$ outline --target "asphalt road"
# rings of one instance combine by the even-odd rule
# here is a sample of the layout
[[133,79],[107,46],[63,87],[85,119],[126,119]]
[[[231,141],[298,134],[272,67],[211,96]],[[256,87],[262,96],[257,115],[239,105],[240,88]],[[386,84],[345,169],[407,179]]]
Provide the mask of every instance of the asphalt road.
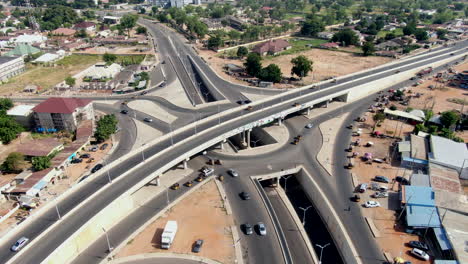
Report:
[[[262,106],[254,106],[252,116],[244,116],[244,110],[240,110],[222,117],[219,121],[199,122],[198,126],[198,132],[215,126],[219,122],[224,124],[215,130],[202,135],[200,134],[189,143],[172,147],[170,151],[152,163],[139,169],[121,181],[114,181],[111,186],[96,199],[84,206],[80,204],[83,200],[107,184],[107,175],[103,174],[90,181],[81,191],[65,198],[58,206],[61,213],[65,217],[60,220],[61,224],[56,226],[42,238],[48,243],[40,243],[24,252],[19,263],[32,263],[40,261],[48,255],[69,236],[87,221],[91,217],[124,192],[136,184],[152,172],[177,156],[195,147],[220,134],[270,115],[274,114],[291,107],[289,103],[282,103],[281,99],[274,98],[266,102]],[[33,239],[57,220],[55,208],[45,212],[41,218],[36,218],[31,225],[25,226],[23,235]],[[297,100],[299,103],[322,97],[331,93],[390,75],[394,73],[383,73],[377,76],[373,76],[357,81],[351,82],[327,91],[308,91],[313,93],[303,99]],[[117,178],[131,168],[141,162],[141,155],[137,153],[109,170],[113,178]],[[9,251],[9,247],[18,238],[13,238],[3,244],[0,248],[0,259],[5,262],[15,254]],[[164,140],[145,151],[145,156],[149,157],[171,146],[170,140]],[[174,133],[173,138],[175,143],[192,135],[196,131],[183,131]],[[461,44],[450,48],[456,53],[465,53],[466,41]],[[298,92],[284,97],[284,99],[296,98],[302,92]],[[67,213],[78,205],[82,206],[68,217]],[[225,122],[241,115],[242,119],[229,123]],[[367,250],[363,247],[358,247],[363,256]],[[390,67],[400,67],[405,65],[398,64]],[[273,108],[266,108],[274,104],[279,104]],[[418,67],[423,67],[426,63],[421,63]],[[456,52],[455,48],[464,50]],[[432,53],[428,55],[433,60]],[[451,57],[447,53],[446,57]]]
[[145,257],[145,259],[122,262],[121,264],[156,264],[154,263],[161,264],[201,264],[206,262],[203,262],[192,260],[177,258],[172,258],[152,257]]

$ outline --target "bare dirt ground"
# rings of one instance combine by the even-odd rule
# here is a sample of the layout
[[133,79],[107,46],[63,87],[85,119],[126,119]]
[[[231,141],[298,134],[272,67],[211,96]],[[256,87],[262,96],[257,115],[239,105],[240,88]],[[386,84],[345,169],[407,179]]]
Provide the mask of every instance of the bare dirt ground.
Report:
[[[419,264],[426,263],[411,256],[409,252],[411,249],[405,245],[412,240],[418,240],[417,236],[405,233],[403,227],[397,224],[396,220],[398,216],[394,210],[397,204],[398,189],[397,185],[380,183],[379,184],[389,187],[389,199],[385,198],[375,199],[370,196],[376,191],[368,190],[362,194],[360,204],[364,204],[366,201],[375,200],[381,203],[382,207],[374,208],[362,208],[364,217],[370,218],[380,233],[380,237],[375,237],[383,251],[388,253],[393,257],[401,257],[406,260]],[[374,158],[383,158],[392,154],[390,147],[395,140],[391,138],[376,138],[371,136],[372,129],[374,125],[371,114],[367,112],[368,116],[367,121],[363,123],[359,123],[359,127],[362,128],[363,133],[358,137],[352,137],[353,141],[361,139],[361,146],[355,147],[355,151],[360,153],[359,158],[366,152],[372,153]],[[393,166],[389,163],[379,163],[366,164],[357,157],[355,166],[351,171],[356,174],[359,183],[370,183],[375,175],[381,175],[392,179],[397,176],[403,176],[405,170],[399,167],[398,162],[393,162]],[[376,131],[380,131],[388,135],[396,134],[396,136],[403,137],[413,131],[413,126],[394,120],[385,120],[380,127],[376,127]],[[370,141],[375,144],[370,147],[365,147],[365,144]],[[405,178],[409,178],[408,174]]]
[[[310,59],[314,62],[313,67],[313,72],[303,79],[302,84],[305,85],[321,81],[328,77],[344,75],[375,67],[393,60],[391,58],[371,56],[367,57],[358,56],[351,53],[318,49],[310,49],[310,50],[290,55],[283,55],[266,59],[262,61],[263,65],[276,64],[280,67],[284,76],[289,78],[292,65],[290,62],[292,58],[303,55]],[[225,59],[218,57],[216,52],[209,50],[199,50],[199,53],[217,73],[225,79],[240,84],[248,85],[248,83],[236,79],[228,74],[224,73],[223,68],[224,65],[230,63],[242,66],[244,61],[233,59]],[[281,87],[279,84],[275,86]]]
[[[233,222],[232,218],[226,214],[219,192],[214,182],[209,182],[169,210],[168,213],[151,224],[139,234],[118,253],[116,257],[124,257],[132,255],[147,253],[164,253],[197,254],[191,252],[193,243],[198,239],[203,239],[204,243],[201,250],[197,255],[215,260],[224,263],[235,263],[235,256],[232,237],[230,227]],[[178,230],[174,243],[169,250],[160,249],[160,245],[161,235],[165,225],[168,220],[176,220],[178,223]]]
[[135,46],[118,46],[114,48],[109,47],[95,47],[87,49],[83,51],[79,53],[96,54],[102,54],[106,53],[119,54],[154,54],[153,50],[149,49],[149,45],[137,45]]

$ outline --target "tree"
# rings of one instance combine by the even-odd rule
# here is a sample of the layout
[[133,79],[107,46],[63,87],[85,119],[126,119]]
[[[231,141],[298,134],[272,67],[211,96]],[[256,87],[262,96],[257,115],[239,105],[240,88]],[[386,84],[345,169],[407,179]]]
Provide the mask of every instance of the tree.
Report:
[[0,114],[0,141],[4,143],[4,144],[8,144],[9,143],[16,138],[18,134],[22,132],[25,129],[14,120],[10,117],[5,115],[6,114]]
[[348,29],[344,29],[334,34],[332,41],[341,43],[345,46],[354,45],[358,44],[359,39],[355,32],[350,29],[346,28]]
[[11,152],[7,157],[0,167],[2,171],[9,172],[17,172],[21,171],[22,167],[24,164],[24,155],[18,152]]
[[88,36],[87,32],[83,29],[82,29],[78,31],[76,31],[75,36],[75,37],[80,38],[87,38]]
[[76,81],[76,79],[70,76],[69,76],[65,79],[65,83],[69,86],[74,86]]
[[441,114],[440,119],[441,122],[444,127],[449,128],[455,124],[460,120],[460,117],[456,112],[452,111],[446,111]]
[[415,25],[413,24],[409,24],[404,27],[403,28],[403,34],[409,36],[407,35],[411,35],[415,33],[416,29]]
[[209,38],[208,41],[207,47],[210,49],[215,50],[219,48],[219,47],[223,45],[223,42],[220,36],[218,35],[216,35]]
[[121,18],[121,21],[119,25],[123,30],[127,30],[127,35],[130,36],[130,32],[132,28],[136,25],[136,21],[137,21],[138,17],[137,15],[129,14],[125,15]]
[[118,122],[117,119],[114,114],[109,114],[111,115],[106,115],[102,117],[98,120],[96,130],[94,136],[98,142],[102,142],[106,140],[116,131]]
[[282,78],[282,74],[281,70],[278,65],[274,64],[271,64],[266,67],[260,70],[259,76],[257,77],[263,81],[273,82],[276,83],[280,82]]
[[47,156],[41,156],[39,157],[33,157],[32,160],[32,166],[35,171],[38,171],[46,169],[50,167],[51,165],[51,158]]
[[373,42],[368,41],[363,44],[362,49],[364,56],[368,56],[374,54],[375,50],[375,46],[374,46]]
[[312,71],[313,67],[312,69],[313,62],[303,55],[301,55],[292,59],[291,62],[293,66],[291,69],[291,75],[295,74],[296,75],[302,79],[302,78],[307,76],[310,71]]
[[0,111],[5,111],[5,112],[13,107],[14,105],[12,100],[8,98],[0,98]]
[[375,121],[374,128],[375,130],[375,128],[380,122],[384,121],[386,117],[384,113],[378,112],[380,113],[376,113],[373,117],[374,123]]
[[252,76],[256,77],[259,75],[262,68],[261,59],[262,59],[259,54],[255,53],[249,53],[247,57],[246,61],[244,64],[247,73]]
[[416,30],[414,34],[417,40],[420,41],[427,40],[429,38],[428,34],[426,30],[421,28],[420,28],[416,29]]
[[103,60],[107,63],[110,64],[114,63],[117,59],[117,56],[115,54],[111,54],[106,52],[103,56]]
[[318,34],[316,33],[323,31],[325,27],[324,23],[318,18],[319,17],[314,16],[311,18],[306,20],[302,26],[300,31],[301,35],[314,37]]
[[446,39],[446,34],[449,32],[445,29],[437,29],[437,35],[438,39]]
[[238,48],[237,52],[237,56],[241,58],[245,57],[248,53],[248,49],[246,47],[242,46]]
[[137,35],[138,34],[142,34],[146,35],[147,33],[147,29],[146,27],[138,26],[136,30]]

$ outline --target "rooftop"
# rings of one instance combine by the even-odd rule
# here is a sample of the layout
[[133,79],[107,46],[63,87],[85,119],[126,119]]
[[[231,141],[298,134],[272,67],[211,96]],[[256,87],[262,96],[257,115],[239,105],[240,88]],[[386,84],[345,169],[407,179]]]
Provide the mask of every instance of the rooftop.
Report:
[[[24,181],[24,183],[18,185],[10,192],[13,193],[25,193],[38,184],[52,169],[53,168],[48,168],[50,169],[47,169],[35,172],[29,177]],[[40,185],[43,185],[47,183],[44,183]]]
[[52,34],[55,35],[59,35],[70,36],[75,34],[76,32],[76,30],[68,28],[57,28],[57,29],[52,31]]
[[385,114],[387,114],[401,117],[413,120],[420,122],[421,122],[425,121],[421,118],[417,116],[415,116],[407,112],[398,110],[391,110],[387,108],[385,108],[384,111]]
[[19,57],[14,57],[0,56],[0,65],[8,62],[18,58]]
[[272,40],[268,41],[255,45],[253,49],[252,48],[252,52],[260,53],[261,54],[265,52],[271,52],[275,53],[281,51],[285,48],[291,46],[288,41],[287,41],[283,39],[275,39],[277,40]]
[[406,204],[430,207],[435,205],[435,194],[432,188],[431,187],[417,186],[411,186],[405,185],[404,188],[404,196]]
[[32,113],[32,109],[36,106],[32,105],[19,105],[15,106],[7,111],[7,115],[12,116],[27,116]]
[[425,174],[413,174],[410,179],[411,179],[411,186],[417,186],[430,187],[430,180],[429,175]]
[[468,167],[468,162],[464,164],[465,160],[468,160],[468,152],[467,148],[465,144],[456,142],[449,139],[437,136],[431,136],[430,138],[431,148],[430,161],[441,165],[456,168]]
[[61,142],[54,138],[41,138],[43,139],[38,139],[29,141],[25,143],[20,144],[17,148],[17,152],[19,152],[26,156],[31,156],[35,157],[40,156],[46,156],[50,154],[53,150],[63,145]]
[[42,113],[57,113],[70,114],[74,112],[78,108],[83,107],[91,103],[92,100],[76,98],[50,98],[38,105],[33,109],[35,112]]
[[454,251],[456,256],[460,263],[468,263],[468,255],[465,250],[466,248],[466,241],[468,241],[468,217],[464,214],[458,213],[454,211],[448,210],[443,210],[442,214],[444,215],[442,223],[449,238]]
[[39,53],[40,51],[40,50],[28,44],[18,44],[14,49],[10,51],[5,54],[7,56],[21,56]]
[[429,145],[427,141],[424,137],[416,136],[418,135],[411,134],[411,157],[414,158],[423,160],[427,160],[427,155],[429,147]]

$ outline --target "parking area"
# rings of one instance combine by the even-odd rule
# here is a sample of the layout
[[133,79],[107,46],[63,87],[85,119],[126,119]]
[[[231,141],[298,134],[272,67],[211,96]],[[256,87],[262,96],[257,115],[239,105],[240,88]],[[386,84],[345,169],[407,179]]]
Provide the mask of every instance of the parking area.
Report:
[[[130,242],[117,254],[116,258],[147,253],[168,253],[191,254],[215,260],[224,263],[235,263],[235,255],[231,230],[233,220],[231,216],[227,215],[220,194],[214,181],[210,181],[188,196],[174,206],[163,216],[159,218],[147,227]],[[177,221],[178,227],[174,242],[169,249],[161,249],[161,235],[167,222],[171,220]],[[199,253],[192,253],[194,242],[201,238],[204,242]],[[190,188],[185,186],[180,186],[180,188]],[[168,190],[173,192],[178,190]]]

